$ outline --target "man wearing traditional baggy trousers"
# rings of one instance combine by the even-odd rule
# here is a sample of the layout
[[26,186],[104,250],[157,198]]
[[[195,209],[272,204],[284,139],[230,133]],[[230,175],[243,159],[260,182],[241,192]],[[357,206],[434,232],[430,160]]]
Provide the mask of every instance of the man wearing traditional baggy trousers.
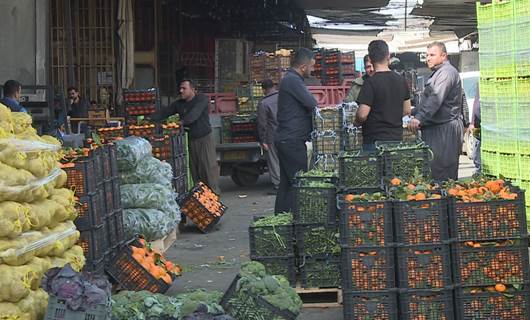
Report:
[[161,120],[178,113],[183,124],[188,129],[190,164],[192,176],[195,183],[201,181],[205,183],[217,193],[220,193],[219,182],[219,168],[215,148],[215,144],[208,113],[209,101],[208,96],[196,92],[194,82],[188,79],[180,81],[180,98],[174,102],[167,108],[161,110],[151,117],[155,120]]
[[408,126],[413,130],[421,129],[422,138],[432,149],[434,156],[431,166],[433,180],[444,181],[449,179],[458,180],[459,157],[461,153],[463,141],[462,98],[462,87],[458,71],[451,65],[447,58],[447,51],[445,45],[440,42],[433,42],[427,47],[427,65],[433,71],[425,87],[420,106],[412,112],[414,117]]
[[290,68],[282,80],[279,88],[277,117],[278,125],[275,136],[275,143],[278,153],[280,168],[280,183],[275,204],[275,213],[290,212],[294,209],[294,192],[293,185],[295,176],[298,171],[307,171],[307,156],[306,141],[310,141],[310,134],[313,130],[312,119],[313,111],[318,103],[305,84],[303,78],[310,75],[313,69],[315,61],[313,52],[305,48],[301,48],[296,52]]

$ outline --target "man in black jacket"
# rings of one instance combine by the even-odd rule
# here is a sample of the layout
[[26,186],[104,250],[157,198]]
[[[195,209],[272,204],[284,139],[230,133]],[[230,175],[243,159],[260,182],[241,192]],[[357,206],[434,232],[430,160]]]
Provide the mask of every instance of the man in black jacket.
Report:
[[194,81],[187,79],[181,81],[180,86],[180,98],[174,102],[167,108],[161,110],[152,116],[153,120],[158,121],[178,113],[183,124],[188,130],[190,162],[192,176],[195,183],[201,181],[205,183],[217,193],[220,193],[219,182],[219,170],[215,148],[215,143],[208,114],[209,104],[209,100],[207,96],[201,93],[196,93]]
[[305,48],[301,48],[296,52],[290,68],[280,83],[278,99],[278,111],[277,116],[278,126],[275,137],[275,144],[277,149],[280,166],[280,183],[275,205],[275,213],[292,212],[294,205],[294,195],[293,184],[296,173],[302,170],[307,172],[307,151],[305,142],[310,140],[310,134],[313,129],[312,118],[313,111],[318,104],[316,100],[307,88],[304,82],[304,78],[310,75],[313,69],[315,61],[313,52]]

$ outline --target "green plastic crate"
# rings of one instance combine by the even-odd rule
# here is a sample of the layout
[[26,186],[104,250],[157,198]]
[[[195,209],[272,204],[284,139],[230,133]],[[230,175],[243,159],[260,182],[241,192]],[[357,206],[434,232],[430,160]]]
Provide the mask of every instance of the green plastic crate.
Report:
[[521,21],[530,20],[530,0],[516,0],[514,3],[514,12],[516,21]]
[[491,4],[481,5],[478,1],[476,6],[477,14],[477,20],[479,28],[482,27],[493,26],[495,20],[494,19],[494,14],[493,5]]
[[495,24],[496,25],[500,23],[510,22],[513,21],[514,17],[514,4],[515,0],[494,0],[493,3],[494,18]]
[[516,129],[502,129],[496,128],[498,129],[497,134],[497,151],[503,153],[518,153],[518,133]]
[[495,57],[495,78],[511,78],[515,77],[516,73],[515,62],[515,54],[511,47],[505,51],[499,51],[498,52],[496,48]]
[[[519,155],[519,162],[520,178],[523,180],[530,181],[530,155]],[[530,192],[530,189],[527,190]]]
[[530,78],[518,78],[516,82],[516,89],[517,99],[519,103],[530,103]]
[[481,78],[479,82],[480,98],[481,103],[485,101],[493,101],[495,100],[496,90],[495,92],[496,85],[495,81]]
[[518,130],[518,149],[520,154],[526,155],[530,155],[530,129],[520,128]]
[[501,23],[495,23],[494,32],[494,44],[495,52],[512,51],[515,46],[515,32],[513,20],[508,20],[510,21],[505,21]]
[[[518,121],[516,111],[517,113],[517,106],[513,100],[507,99],[506,98],[505,102],[496,103],[496,125],[497,129],[504,131],[504,130],[509,129],[517,129],[517,125]],[[514,135],[513,139],[515,140],[518,138]]]
[[502,175],[507,178],[511,179],[515,179],[519,178],[519,154],[510,154],[500,153],[498,159],[498,174]]
[[496,57],[494,53],[486,53],[479,51],[479,65],[481,77],[486,78],[495,78],[495,68],[496,64],[495,62]]
[[489,25],[486,27],[480,27],[478,28],[479,38],[479,48],[480,52],[485,53],[491,53],[495,52],[495,29],[493,25]]
[[482,173],[486,175],[493,176],[497,176],[498,172],[498,153],[494,152],[490,152],[485,150],[482,148],[481,153],[481,161]]
[[481,123],[486,124],[484,125],[496,126],[497,120],[497,113],[495,105],[495,103],[487,102],[482,102],[481,100],[481,108],[480,112],[481,118]]
[[517,106],[517,127],[520,129],[525,129],[530,130],[530,101],[529,99],[527,103],[520,102]]
[[485,123],[482,123],[481,134],[481,149],[490,152],[496,152],[497,150],[497,145],[496,134],[492,131],[487,129]]
[[[525,51],[519,51],[515,53],[515,61],[516,67],[515,65],[517,76],[520,77],[525,77],[530,76],[530,48]],[[526,27],[530,29],[530,24],[529,23]],[[530,40],[526,40],[529,41],[530,43]]]
[[508,99],[512,99],[517,96],[516,95],[516,80],[512,78],[513,79],[508,79],[498,80],[495,82],[496,102],[497,104],[505,102]]
[[525,51],[530,49],[530,15],[524,19],[520,19],[516,20],[515,25],[515,49],[518,51]]

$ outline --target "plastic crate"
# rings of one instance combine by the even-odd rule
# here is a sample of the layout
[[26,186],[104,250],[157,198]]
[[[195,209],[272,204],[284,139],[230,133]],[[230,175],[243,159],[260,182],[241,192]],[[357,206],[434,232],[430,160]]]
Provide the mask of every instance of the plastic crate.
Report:
[[[195,186],[183,199],[180,203],[181,207],[180,209],[182,213],[192,221],[201,231],[205,233],[209,231],[218,223],[220,219],[224,214],[227,208],[219,201],[220,208],[219,212],[210,212],[199,200],[195,198],[194,193],[199,192],[201,187]],[[209,189],[211,193],[216,194],[210,189],[206,185],[202,186]]]
[[519,154],[511,154],[499,153],[498,173],[506,178],[511,179],[515,179],[519,178]]
[[97,261],[89,261],[87,260],[83,267],[82,271],[90,272],[92,274],[103,275],[105,271],[105,259],[107,259],[108,255],[109,254],[105,254],[105,256],[99,260]]
[[92,151],[92,156],[94,160],[94,170],[95,174],[96,186],[99,187],[103,183],[105,179],[103,169],[103,163],[105,159],[105,154],[104,156],[103,148],[99,147],[93,150]]
[[[514,130],[517,128],[518,119],[517,114],[517,106],[515,102],[515,98],[511,98],[502,103],[496,103],[496,121],[495,125],[499,130],[503,130],[507,129]],[[515,94],[512,96],[515,97]],[[517,150],[511,151],[513,152]]]
[[478,25],[479,27],[484,26],[493,26],[495,16],[493,10],[493,4],[484,4],[484,5],[479,2],[476,3],[477,19]]
[[517,133],[518,137],[518,149],[520,154],[529,155],[530,155],[530,139],[527,137],[530,137],[530,129],[519,128],[516,133]]
[[449,233],[447,212],[448,212],[448,199],[428,199],[419,201],[395,201],[393,207],[395,226],[396,224],[396,241],[401,244],[408,245],[431,244],[440,244],[450,239]]
[[295,186],[294,192],[295,196],[294,221],[302,224],[311,223],[336,224],[337,220],[336,188],[332,187],[328,188],[322,187],[315,187]]
[[495,56],[495,77],[500,78],[511,78],[516,76],[515,63],[515,55],[511,48],[504,51],[496,51]]
[[84,196],[95,192],[97,188],[96,173],[95,162],[93,156],[88,158],[84,158],[75,162],[74,163],[74,167],[66,168],[62,169],[67,173],[67,181],[65,187],[74,190],[75,196],[79,198]]
[[301,256],[315,256],[322,255],[339,254],[341,250],[339,240],[339,233],[336,225],[326,226],[318,223],[316,224],[299,224],[295,225],[296,245],[298,254]]
[[117,246],[125,240],[124,236],[123,213],[122,210],[117,210],[109,215],[105,220],[106,221],[105,226],[109,235],[108,240],[108,248],[113,248]]
[[495,53],[488,53],[480,52],[479,50],[479,65],[480,73],[481,77],[486,78],[495,78],[495,68],[496,58]]
[[483,174],[490,176],[497,176],[499,171],[498,166],[498,153],[488,151],[481,146],[481,170]]
[[530,272],[528,252],[528,240],[510,240],[496,243],[464,242],[455,243],[452,248],[454,261],[454,278],[456,283],[466,287],[473,286],[494,286],[498,283],[516,285],[522,285],[530,280]]
[[[249,241],[250,255],[263,257],[272,256],[287,256],[294,255],[294,228],[292,224],[287,225],[273,226],[261,226],[259,227],[249,226]],[[256,217],[255,221],[259,220],[262,217]]]
[[343,109],[340,107],[332,107],[328,108],[316,108],[313,117],[313,129],[318,132],[339,132],[343,129],[342,118]]
[[168,160],[167,161],[171,164],[173,173],[173,177],[179,177],[183,175],[187,174],[187,169],[188,169],[187,165],[186,156],[184,155],[180,155]]
[[399,294],[401,317],[401,319],[420,319],[451,320],[455,319],[453,297],[453,290],[448,289],[444,290],[401,290]]
[[[530,7],[530,4],[526,3],[526,10],[528,15],[525,17],[521,16],[517,19],[515,27],[515,50],[520,52],[525,51],[530,49],[530,32],[528,26],[530,22],[530,14],[528,14],[528,7]],[[515,12],[519,13],[525,9],[521,8]],[[517,1],[516,5],[524,1],[528,2],[528,0],[521,1]]]
[[[519,77],[526,77],[530,76],[530,48],[528,48],[524,51],[519,51],[515,53],[515,63],[516,75]],[[526,28],[528,29],[530,25],[529,21]]]
[[403,149],[387,151],[383,151],[384,175],[385,179],[389,181],[395,177],[397,177],[405,181],[411,180],[413,178],[418,174],[425,178],[431,177],[431,168],[430,163],[433,157],[432,151],[426,146],[417,147],[416,144],[409,144],[405,143]]
[[264,265],[266,270],[267,274],[274,275],[280,275],[285,277],[293,287],[296,285],[296,274],[297,276],[296,260],[294,256],[265,257],[251,256],[251,260],[259,262]]
[[260,296],[249,291],[242,289],[238,290],[238,282],[241,277],[237,275],[232,282],[222,298],[220,304],[227,313],[236,319],[255,320],[271,319],[272,320],[296,320],[298,315],[288,310],[281,310],[270,303]]
[[153,127],[143,127],[141,128],[128,126],[127,129],[127,135],[130,136],[135,136],[142,137],[148,139],[157,134],[157,129],[155,125],[151,126]]
[[362,128],[358,127],[354,127],[352,128],[346,128],[342,131],[343,137],[342,135],[343,150],[349,152],[362,150],[363,144]]
[[502,23],[511,22],[514,20],[514,4],[515,0],[510,0],[506,1],[502,0],[496,0],[492,1],[494,14],[495,26]]
[[464,241],[469,240],[473,241],[502,239],[523,237],[527,235],[526,217],[524,199],[524,192],[521,192],[516,200],[495,200],[484,202],[461,202],[451,199],[449,214],[451,224],[452,236],[460,241]]
[[103,191],[104,211],[107,215],[111,213],[115,210],[119,208],[118,204],[115,204],[115,198],[116,194],[120,194],[119,184],[117,179],[106,180],[103,184]]
[[80,232],[80,237],[77,243],[83,250],[84,255],[87,263],[94,262],[98,261],[104,258],[105,255],[109,248],[108,244],[105,240],[106,235],[107,231],[102,225],[100,227],[90,230]]
[[49,296],[48,300],[48,304],[46,314],[43,320],[106,320],[110,319],[111,304],[109,300],[108,305],[100,305],[93,307],[88,310],[84,311],[73,311],[67,308],[65,300],[59,299],[54,296]]
[[497,123],[497,110],[495,104],[495,102],[481,102],[481,122],[488,125],[492,125]]
[[456,289],[456,307],[458,319],[467,320],[492,319],[499,320],[527,320],[530,313],[530,293],[527,289],[519,291],[507,293],[493,292],[482,292],[472,293],[468,290]]
[[386,291],[381,291],[349,292],[343,291],[344,319],[347,320],[366,320],[370,319],[387,320],[399,320],[398,310],[397,291]]
[[480,52],[487,53],[493,53],[495,49],[495,37],[494,29],[493,25],[489,25],[486,27],[480,27],[478,28],[479,36],[479,44]]
[[346,291],[359,291],[382,290],[395,288],[396,283],[395,274],[395,248],[391,247],[355,248],[348,248],[342,247],[341,267],[342,281],[342,288]]
[[428,246],[413,246],[397,247],[397,253],[399,284],[399,288],[412,289],[440,289],[452,284],[450,252],[450,245],[430,245]]
[[519,161],[520,177],[523,181],[524,180],[530,181],[530,155],[519,155]]
[[82,231],[89,230],[93,228],[98,228],[103,224],[105,215],[105,211],[103,193],[101,190],[97,192],[80,198],[79,202],[75,205],[78,215],[74,222],[78,230]]
[[121,138],[125,136],[125,131],[123,126],[119,126],[121,127],[106,127],[97,129],[97,133],[100,138],[106,142],[114,141],[117,138]]
[[339,186],[344,189],[355,190],[384,190],[383,175],[383,165],[382,158],[375,154],[365,153],[352,154],[348,153],[342,153],[339,157]]
[[393,231],[392,202],[388,201],[349,202],[344,201],[342,196],[339,202],[340,210],[339,218],[340,222],[340,233],[341,245],[350,247],[369,246],[384,246],[393,243]]
[[137,291],[146,290],[155,293],[164,293],[172,286],[161,279],[158,280],[151,275],[146,269],[132,257],[132,251],[129,245],[126,245],[112,262],[106,267],[106,271],[112,279],[113,279],[124,289],[132,291]]
[[338,155],[334,154],[313,154],[312,160],[313,164],[310,168],[320,170],[322,171],[335,173],[338,171],[340,163],[339,162]]
[[495,28],[494,26],[493,32],[495,43],[495,52],[504,51],[504,50],[508,51],[512,50],[515,46],[515,33],[514,24],[515,26],[513,19],[508,21],[501,22],[499,23],[495,23]]
[[317,154],[338,154],[341,152],[342,148],[341,135],[336,132],[313,132],[312,137],[313,151]]
[[316,256],[312,257],[302,256],[299,258],[300,276],[300,283],[302,288],[335,288],[341,286],[340,261],[340,256],[328,255],[324,256]]
[[173,187],[176,193],[178,198],[185,196],[188,190],[187,189],[187,176],[188,175],[184,174],[180,176],[172,179]]

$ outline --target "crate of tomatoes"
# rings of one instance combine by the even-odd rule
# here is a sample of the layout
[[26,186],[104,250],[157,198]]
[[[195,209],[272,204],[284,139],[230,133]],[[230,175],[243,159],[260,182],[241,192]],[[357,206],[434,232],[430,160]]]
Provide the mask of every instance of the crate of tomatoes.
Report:
[[343,294],[344,314],[344,320],[365,320],[369,319],[378,320],[398,320],[398,311],[397,292],[390,290],[384,291],[374,291],[352,292],[345,291]]
[[101,140],[105,142],[109,142],[123,138],[125,135],[125,130],[123,126],[118,126],[116,127],[107,127],[99,128],[97,129],[97,133],[100,139]]
[[524,192],[501,179],[492,180],[484,178],[466,182],[449,182],[443,187],[450,198],[449,215],[453,237],[460,241],[476,241],[526,237],[527,233],[525,198]]
[[188,194],[181,202],[181,212],[185,214],[202,232],[208,232],[216,225],[224,214],[227,208],[221,203],[218,195],[210,189],[207,185],[200,181]]
[[425,245],[421,246],[403,246],[397,248],[398,271],[400,288],[415,289],[440,289],[452,285],[450,250],[449,245]]
[[506,320],[520,320],[527,319],[530,312],[530,290],[526,287],[512,287],[502,288],[502,291],[499,291],[494,287],[462,288],[456,290],[456,313],[458,319],[467,320],[485,319]]
[[150,124],[146,123],[148,124],[131,125],[133,124],[127,126],[127,132],[129,136],[135,136],[149,138],[153,136],[157,133],[157,129],[155,124]]
[[453,294],[453,290],[449,289],[442,289],[438,290],[401,290],[399,294],[401,316],[400,319],[427,319],[450,320],[455,319],[454,313]]
[[346,248],[342,247],[342,286],[343,290],[352,291],[359,291],[382,290],[395,288],[395,248],[391,247],[369,248]]
[[106,268],[107,273],[122,287],[127,290],[135,291],[146,290],[155,293],[165,293],[170,287],[174,279],[182,273],[181,267],[168,260],[160,253],[150,248],[149,244],[144,239],[140,238],[135,240],[125,247],[118,255]]

